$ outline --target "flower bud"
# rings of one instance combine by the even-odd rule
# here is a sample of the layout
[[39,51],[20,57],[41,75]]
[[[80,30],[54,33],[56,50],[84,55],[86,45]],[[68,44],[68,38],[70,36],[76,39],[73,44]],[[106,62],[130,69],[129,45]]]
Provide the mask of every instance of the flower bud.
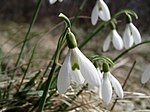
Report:
[[77,44],[75,36],[70,30],[70,28],[66,37],[68,46],[68,47],[73,49],[73,48],[77,47]]

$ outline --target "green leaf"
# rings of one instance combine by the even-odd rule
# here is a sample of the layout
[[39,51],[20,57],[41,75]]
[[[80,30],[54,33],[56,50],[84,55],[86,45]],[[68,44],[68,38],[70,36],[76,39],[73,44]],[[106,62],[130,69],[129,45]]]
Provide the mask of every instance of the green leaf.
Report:
[[31,79],[25,86],[22,91],[26,91],[26,92],[30,90],[34,85],[35,87],[35,81],[41,72],[41,70],[37,71],[30,75],[34,75],[33,79],[32,77]]

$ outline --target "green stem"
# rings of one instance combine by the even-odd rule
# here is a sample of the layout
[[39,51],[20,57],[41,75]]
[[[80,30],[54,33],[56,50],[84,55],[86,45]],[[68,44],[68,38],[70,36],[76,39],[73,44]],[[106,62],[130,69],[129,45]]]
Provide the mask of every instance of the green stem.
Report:
[[55,72],[57,66],[56,62],[55,64],[54,62],[50,73],[47,80],[45,89],[39,104],[39,108],[38,108],[37,112],[42,112],[44,108],[45,103],[48,91],[51,83],[50,83],[53,75]]
[[22,79],[18,89],[17,92],[18,93],[20,89],[25,78],[29,68],[34,55],[35,50],[36,46],[37,45],[35,45],[32,52],[31,56],[29,60],[29,62],[25,71]]
[[133,49],[141,45],[145,44],[150,43],[150,40],[147,40],[142,42],[138,44],[137,44],[126,50],[119,55],[114,59],[113,58],[113,62],[117,61],[118,59]]
[[85,6],[88,0],[83,0],[83,1],[79,9],[79,10],[74,17],[71,23],[72,25],[74,23],[77,18],[81,13]]
[[64,44],[64,40],[68,31],[67,28],[66,29],[61,36],[58,41],[57,48],[55,54],[54,60],[51,71],[50,72],[48,78],[46,82],[46,84],[43,95],[42,96],[39,103],[39,107],[37,111],[38,112],[42,112],[44,108],[45,102],[47,97],[48,91],[50,87],[52,78],[56,70],[57,65],[61,50],[61,49]]
[[[23,52],[26,42],[27,41],[31,30],[34,24],[40,9],[42,0],[39,0],[37,3],[36,9],[32,18],[31,23],[25,36],[25,40],[24,41],[20,52],[16,62],[15,67],[18,67],[20,60],[22,56]],[[16,69],[15,71],[14,69],[11,79],[12,80],[14,79]],[[11,81],[9,85],[8,86],[8,91],[9,93],[10,86],[11,88],[12,82],[13,81]]]
[[[126,85],[128,80],[130,76],[132,71],[133,71],[134,67],[135,67],[136,61],[134,61],[134,62],[125,80],[122,86],[122,87],[124,91],[125,85]],[[113,104],[110,110],[111,112],[113,110],[118,100],[119,99],[116,99]]]
[[80,49],[86,45],[95,35],[107,25],[110,23],[108,22],[102,22],[104,23],[100,24],[100,26],[93,31],[87,38],[79,47]]
[[62,13],[60,13],[59,16],[61,19],[62,17],[65,22],[67,27],[71,28],[71,23],[67,16]]
[[37,4],[36,9],[34,13],[33,17],[31,21],[31,23],[27,32],[25,36],[25,40],[24,41],[20,52],[15,66],[17,67],[18,66],[23,53],[24,48],[27,40],[28,40],[29,35],[34,24],[40,9],[42,0],[39,0]]

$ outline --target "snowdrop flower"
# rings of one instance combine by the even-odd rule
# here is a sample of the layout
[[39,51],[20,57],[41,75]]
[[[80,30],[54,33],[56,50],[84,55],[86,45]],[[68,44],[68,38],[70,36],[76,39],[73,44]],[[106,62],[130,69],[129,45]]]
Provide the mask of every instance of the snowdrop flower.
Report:
[[100,80],[101,80],[101,84],[99,88],[99,98],[103,99],[102,98],[102,91],[101,93],[102,89],[102,84],[103,72],[102,74],[99,67],[97,68],[96,68],[98,72]]
[[93,86],[92,87],[89,83],[88,87],[88,90],[93,91],[96,89],[100,90],[101,88],[101,82],[103,75],[101,72],[100,68],[97,62],[95,60],[94,65],[98,73],[99,79],[100,79],[100,83],[99,88],[97,88]]
[[121,37],[118,33],[114,27],[106,38],[103,45],[103,50],[104,52],[108,50],[110,46],[111,40],[112,42],[114,47],[118,50],[122,50],[123,48],[123,41]]
[[[57,0],[49,0],[50,5],[51,4],[54,4]],[[59,0],[57,1],[62,2],[64,0]]]
[[128,14],[127,17],[127,23],[123,36],[124,45],[126,49],[130,48],[133,44],[133,43],[137,44],[141,42],[141,36],[138,30],[133,24],[130,16]]
[[97,25],[96,24],[98,20],[98,16],[99,17],[104,21],[108,21],[110,18],[110,12],[108,7],[104,1],[102,0],[97,0],[97,1],[92,11],[91,17],[91,21],[93,25]]
[[101,95],[103,101],[104,101],[105,104],[109,104],[111,100],[112,96],[112,87],[113,87],[118,97],[119,96],[121,98],[123,98],[124,95],[122,87],[118,80],[110,73],[108,66],[105,62],[103,65],[103,70],[104,72],[102,82],[102,86],[101,93],[102,97]]
[[100,83],[100,81],[97,70],[96,69],[90,60],[84,56],[84,54],[78,49],[74,34],[69,30],[69,33],[67,35],[67,41],[69,49],[68,53],[66,57],[58,75],[57,86],[58,92],[62,94],[65,93],[69,86],[71,82],[71,81],[75,81],[77,84],[81,84],[85,82],[86,82],[91,86],[95,86],[99,87]]
[[144,85],[149,79],[150,81],[150,64],[149,64],[146,69],[145,69],[141,79],[141,81]]

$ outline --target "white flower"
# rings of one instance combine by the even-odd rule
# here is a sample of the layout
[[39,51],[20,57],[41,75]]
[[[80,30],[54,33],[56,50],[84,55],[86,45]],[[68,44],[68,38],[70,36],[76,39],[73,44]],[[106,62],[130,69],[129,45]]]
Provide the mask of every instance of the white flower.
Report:
[[[57,0],[49,0],[50,5],[51,4],[54,4]],[[64,0],[59,0],[57,1],[62,2]]]
[[149,79],[150,81],[150,65],[148,65],[144,71],[144,73],[142,75],[141,81],[143,84],[147,82]]
[[102,84],[101,95],[103,96],[101,96],[104,102],[104,103],[109,104],[111,100],[112,96],[112,85],[118,97],[119,96],[121,98],[123,98],[124,95],[122,87],[118,80],[109,72],[107,72],[103,74]]
[[106,38],[103,45],[103,51],[107,51],[109,49],[111,41],[112,41],[114,47],[118,50],[124,49],[123,48],[123,41],[121,37],[116,30],[117,29],[113,29]]
[[99,17],[104,21],[108,21],[110,18],[110,12],[108,7],[104,1],[102,0],[97,0],[97,1],[92,11],[91,17],[91,21],[94,26],[97,22],[98,21],[98,17]]
[[124,45],[127,50],[129,48],[133,45],[134,41],[136,45],[137,44],[141,42],[141,36],[138,30],[133,24],[134,23],[128,23],[126,26],[123,36]]
[[[100,80],[102,81],[103,76],[103,72],[102,74],[100,68],[97,68],[97,69],[99,76]],[[102,82],[101,83],[99,89],[99,93],[98,91],[99,95],[99,96],[102,100],[102,91],[101,93],[102,89],[102,86],[101,88]]]
[[100,83],[100,81],[97,70],[96,69],[92,63],[91,63],[89,59],[85,57],[81,51],[76,47],[75,48],[69,49],[68,53],[62,66],[58,75],[57,86],[58,92],[62,94],[65,93],[69,86],[71,82],[71,80],[72,80],[78,83],[79,84],[85,83],[84,82],[84,78],[86,83],[87,82],[89,85],[94,87],[95,86],[99,87]]

